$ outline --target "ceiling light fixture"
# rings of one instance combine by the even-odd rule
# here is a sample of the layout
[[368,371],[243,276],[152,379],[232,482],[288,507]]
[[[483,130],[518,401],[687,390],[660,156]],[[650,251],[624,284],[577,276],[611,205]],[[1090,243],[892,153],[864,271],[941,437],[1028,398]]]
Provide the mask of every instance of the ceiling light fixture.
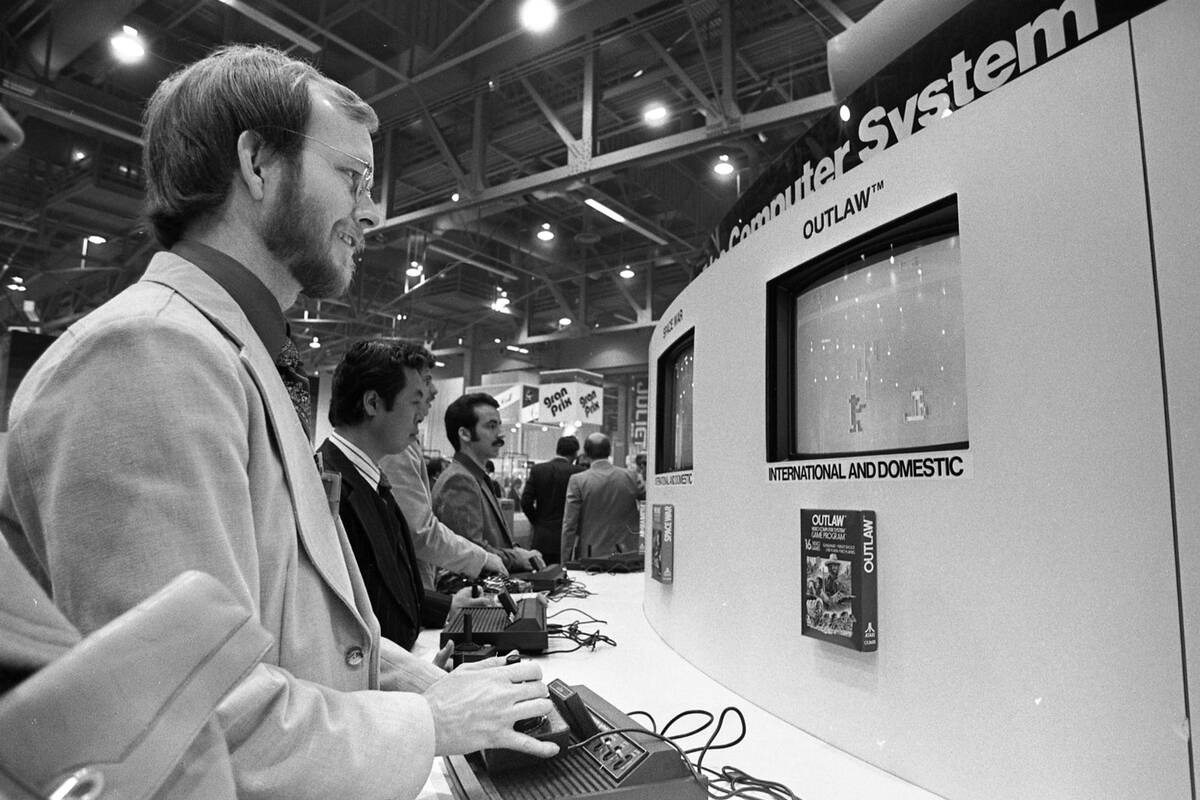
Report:
[[452,193],[451,197],[451,201],[457,203],[460,199],[460,193],[456,191],[456,192]]
[[571,318],[564,316],[558,320],[560,327],[566,327],[571,326],[572,322]]
[[533,33],[544,33],[554,26],[558,13],[558,9],[551,0],[525,0],[519,10],[519,19],[522,26]]
[[734,172],[735,168],[727,154],[721,154],[713,166],[713,171],[720,176],[728,176]]
[[583,201],[586,205],[613,220],[620,223],[624,223],[627,221],[625,217],[597,200],[591,198],[587,198]]
[[84,150],[77,149],[72,152],[72,161],[77,162],[81,161],[87,158],[87,154]]
[[406,271],[406,275],[413,277],[419,277],[423,272],[423,266],[418,260],[412,260]]
[[641,234],[652,241],[662,246],[666,246],[668,241],[644,227],[598,201],[591,198],[585,198],[584,203],[595,210]]
[[113,52],[118,61],[128,64],[139,62],[145,55],[145,47],[136,29],[125,24],[121,33],[117,34],[110,38],[110,44]]
[[653,126],[659,126],[665,123],[668,117],[668,109],[660,103],[654,103],[646,107],[643,113],[643,118],[646,123]]
[[319,341],[318,337],[314,335],[308,346],[312,349],[320,349],[322,345]]
[[851,117],[851,111],[847,105],[844,104],[840,106],[839,115],[840,119],[844,122],[848,122]]
[[509,351],[518,353],[523,354],[528,354],[529,350],[526,348],[510,344],[505,347]]
[[623,269],[619,273],[620,277],[626,280],[632,279],[636,274],[630,265],[625,265]]
[[106,244],[107,240],[104,236],[96,235],[90,235],[86,238],[88,243],[95,245],[101,245]]
[[542,224],[542,228],[536,234],[538,239],[544,242],[548,242],[554,239],[555,235],[551,228],[549,221]]

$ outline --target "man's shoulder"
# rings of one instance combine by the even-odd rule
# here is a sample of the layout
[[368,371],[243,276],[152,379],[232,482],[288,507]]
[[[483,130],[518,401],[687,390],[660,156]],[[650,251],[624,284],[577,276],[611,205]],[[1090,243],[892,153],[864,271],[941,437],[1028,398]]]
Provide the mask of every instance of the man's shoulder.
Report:
[[479,492],[478,482],[475,477],[467,468],[457,461],[451,461],[439,477],[433,489],[435,495],[449,491],[465,491]]

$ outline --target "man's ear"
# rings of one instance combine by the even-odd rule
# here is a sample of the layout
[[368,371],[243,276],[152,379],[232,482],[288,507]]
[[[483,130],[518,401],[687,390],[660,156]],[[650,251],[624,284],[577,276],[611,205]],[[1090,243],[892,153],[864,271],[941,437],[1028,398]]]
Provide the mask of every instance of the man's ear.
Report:
[[461,425],[458,430],[458,434],[460,443],[465,444],[471,442],[471,430]]
[[237,148],[239,167],[239,177],[253,199],[262,201],[265,194],[265,182],[262,175],[262,171],[267,155],[267,150],[261,137],[258,133],[247,130],[240,134],[237,141]]
[[362,403],[365,417],[369,420],[380,413],[384,410],[381,397],[376,390],[370,389],[363,394]]

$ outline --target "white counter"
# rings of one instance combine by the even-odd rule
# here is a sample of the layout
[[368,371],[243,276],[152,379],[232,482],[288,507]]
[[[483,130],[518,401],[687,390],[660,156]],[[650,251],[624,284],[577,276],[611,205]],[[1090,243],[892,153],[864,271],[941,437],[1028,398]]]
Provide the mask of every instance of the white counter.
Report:
[[[585,649],[570,653],[549,653],[536,658],[547,681],[558,677],[570,684],[584,684],[626,713],[636,710],[650,712],[660,727],[681,711],[704,708],[716,717],[727,706],[737,706],[747,719],[746,739],[731,749],[710,751],[703,766],[716,769],[729,764],[759,778],[781,782],[805,800],[940,800],[937,796],[834,748],[775,717],[718,684],[670,649],[647,623],[642,610],[644,575],[590,575],[572,572],[594,594],[584,599],[567,599],[549,604],[550,622],[565,624],[579,618],[583,630],[598,630],[616,641],[616,647],[600,644],[594,651]],[[451,795],[439,761],[420,800],[450,800]],[[439,631],[432,630],[421,633],[416,651],[430,656],[437,647]],[[729,741],[739,733],[736,720],[731,714],[716,743]],[[712,733],[711,729],[680,742],[685,748],[701,746]],[[671,732],[678,733],[696,728],[698,716],[677,722]],[[570,649],[574,643],[551,638],[550,650]],[[576,609],[608,622],[600,626],[586,622],[583,614],[568,609]],[[814,703],[826,703],[828,698],[813,698]]]

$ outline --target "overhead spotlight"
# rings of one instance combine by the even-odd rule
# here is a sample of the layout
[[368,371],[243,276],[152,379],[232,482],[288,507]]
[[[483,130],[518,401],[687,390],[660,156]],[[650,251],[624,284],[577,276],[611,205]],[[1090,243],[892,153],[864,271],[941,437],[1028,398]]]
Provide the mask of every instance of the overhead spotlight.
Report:
[[27,287],[21,283],[14,282],[7,285],[7,287],[10,291],[23,292],[27,291]]
[[668,115],[668,111],[666,107],[660,103],[653,103],[646,107],[643,113],[643,118],[646,123],[653,126],[659,126],[666,122]]
[[509,351],[518,353],[523,354],[529,354],[529,349],[519,346],[510,344],[505,347]]
[[408,315],[403,313],[398,313],[395,318],[399,321],[405,321],[408,319]]
[[558,322],[561,327],[566,327],[571,326],[572,322],[571,318],[564,316],[559,319]]
[[510,301],[506,290],[500,289],[498,288],[496,297],[492,305],[492,308],[497,311],[504,311],[509,307]]
[[555,235],[551,228],[549,221],[542,224],[542,228],[536,234],[538,239],[544,242],[548,242],[554,239]]
[[632,76],[633,79],[639,78],[645,73],[645,69],[638,69]]
[[451,201],[457,203],[460,199],[460,193],[456,191],[456,192],[452,193],[451,197]]
[[839,115],[840,119],[844,122],[848,122],[851,117],[851,111],[847,105],[844,104],[839,107]]
[[437,368],[443,368],[446,366],[444,362],[439,361],[435,361],[433,365]]
[[713,166],[713,171],[720,176],[728,176],[734,172],[735,168],[727,154],[721,154]]
[[636,274],[633,269],[629,265],[625,265],[625,267],[618,273],[621,278],[628,280],[633,278]]
[[321,344],[318,337],[314,335],[309,343],[309,347],[312,349],[321,349]]
[[544,33],[554,26],[558,13],[558,9],[551,0],[525,0],[519,10],[519,19],[522,26],[533,33]]
[[423,272],[423,265],[417,260],[410,261],[410,265],[406,270],[406,275],[413,277],[419,277]]
[[494,338],[494,342],[495,344],[499,344],[503,341],[499,338]]
[[125,25],[122,32],[110,38],[110,45],[117,60],[126,64],[138,62],[145,56],[145,47],[135,28]]
[[72,161],[77,162],[81,161],[87,158],[88,154],[84,151],[80,149],[75,149],[72,153]]
[[106,237],[98,235],[89,235],[86,239],[88,243],[95,245],[104,245],[107,241]]

